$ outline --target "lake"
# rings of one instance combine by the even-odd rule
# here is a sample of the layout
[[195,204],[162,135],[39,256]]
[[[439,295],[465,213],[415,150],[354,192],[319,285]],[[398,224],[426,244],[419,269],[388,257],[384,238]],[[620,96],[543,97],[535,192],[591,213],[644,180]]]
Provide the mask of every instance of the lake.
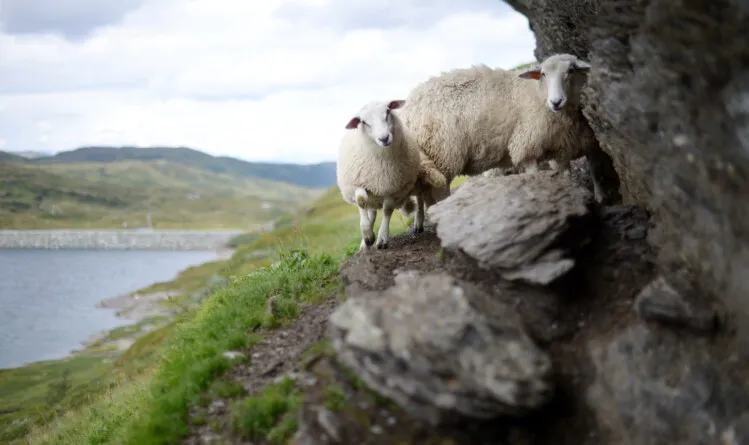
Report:
[[114,315],[116,310],[96,308],[95,304],[104,299],[132,292],[156,282],[170,280],[182,269],[216,259],[217,253],[212,251],[76,250],[18,249],[0,249],[0,369],[20,366],[33,361],[63,358],[93,334],[131,323]]

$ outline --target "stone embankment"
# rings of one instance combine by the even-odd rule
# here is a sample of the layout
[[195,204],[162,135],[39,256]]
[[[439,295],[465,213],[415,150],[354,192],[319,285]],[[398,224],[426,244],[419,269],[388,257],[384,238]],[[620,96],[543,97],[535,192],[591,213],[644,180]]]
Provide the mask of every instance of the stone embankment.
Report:
[[146,231],[124,230],[0,230],[0,248],[72,249],[163,250],[209,250],[223,247],[233,237],[244,232],[235,230],[200,231],[196,230],[164,230]]

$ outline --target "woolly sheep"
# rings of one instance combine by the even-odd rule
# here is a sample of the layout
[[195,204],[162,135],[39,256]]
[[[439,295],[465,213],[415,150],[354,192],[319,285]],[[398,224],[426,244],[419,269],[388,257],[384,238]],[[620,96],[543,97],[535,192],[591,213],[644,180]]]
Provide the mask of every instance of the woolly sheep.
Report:
[[[415,206],[410,196],[427,187],[424,182],[429,178],[420,171],[421,156],[410,134],[404,127],[400,119],[393,111],[403,106],[404,100],[393,100],[389,102],[374,101],[365,105],[346,125],[347,130],[341,140],[336,170],[338,186],[345,202],[358,205],[362,238],[360,250],[366,249],[374,244],[380,249],[387,248],[389,240],[389,227],[391,216],[395,208],[400,208],[404,214],[410,214]],[[383,209],[383,219],[375,242],[374,227],[378,208]]]
[[555,53],[536,67],[521,73],[481,65],[445,72],[416,86],[406,99],[406,105],[401,111],[401,119],[412,132],[420,148],[444,175],[448,184],[442,196],[449,196],[449,183],[458,175],[478,175],[490,169],[519,167],[531,172],[537,170],[539,162],[549,161],[553,169],[568,170],[570,161],[585,154],[596,142],[592,131],[583,117],[580,108],[580,91],[586,80],[590,65],[572,55]]

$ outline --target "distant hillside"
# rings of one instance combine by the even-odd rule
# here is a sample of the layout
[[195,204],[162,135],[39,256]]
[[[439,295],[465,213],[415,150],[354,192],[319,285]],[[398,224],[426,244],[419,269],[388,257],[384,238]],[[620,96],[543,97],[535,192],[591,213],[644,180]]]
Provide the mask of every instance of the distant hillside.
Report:
[[286,182],[304,187],[327,188],[335,184],[335,162],[329,162],[307,165],[276,163],[268,163],[248,162],[229,157],[215,157],[199,151],[182,147],[176,148],[160,147],[146,148],[124,147],[84,147],[75,150],[63,152],[51,156],[34,159],[29,162],[41,164],[60,163],[109,163],[121,161],[168,161],[219,173]]
[[16,154],[2,151],[0,151],[0,162],[23,162],[27,159],[23,157]]
[[309,189],[285,182],[248,177],[226,173],[219,173],[181,163],[161,160],[153,161],[140,161],[124,160],[115,162],[46,163],[35,163],[28,166],[59,175],[67,176],[94,185],[146,188],[152,190],[163,190],[220,195],[235,197],[253,197],[265,200],[298,201],[300,194],[309,198],[317,193]]
[[12,153],[14,154],[27,159],[33,159],[51,156],[55,154],[54,153],[50,153],[38,151],[22,151],[20,152],[16,152]]
[[146,226],[149,214],[155,229],[178,228],[202,229],[241,228],[253,230],[319,196],[322,190],[309,189],[285,183],[224,175],[177,164],[166,163],[128,162],[108,164],[52,164],[0,162],[0,229],[101,228],[122,228],[125,221],[129,228]]

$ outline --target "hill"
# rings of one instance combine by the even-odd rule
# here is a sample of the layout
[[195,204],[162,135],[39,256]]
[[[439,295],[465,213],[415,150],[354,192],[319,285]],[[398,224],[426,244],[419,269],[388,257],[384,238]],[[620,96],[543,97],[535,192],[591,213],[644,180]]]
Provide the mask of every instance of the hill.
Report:
[[160,229],[174,228],[195,229],[244,228],[250,230],[255,229],[319,195],[322,191],[280,182],[232,176],[166,162],[129,162],[106,164],[49,164],[0,162],[0,229],[113,228],[146,226],[150,214],[153,228]]
[[2,151],[0,151],[0,162],[25,162],[26,158],[16,154]]
[[173,148],[165,147],[138,148],[134,147],[84,147],[73,150],[59,153],[53,156],[32,159],[30,162],[41,164],[64,163],[109,163],[125,161],[168,161],[206,170],[216,173],[233,175],[286,182],[304,187],[325,188],[335,184],[335,162],[329,162],[307,165],[276,163],[249,162],[229,157],[216,157],[193,149],[181,147]]

